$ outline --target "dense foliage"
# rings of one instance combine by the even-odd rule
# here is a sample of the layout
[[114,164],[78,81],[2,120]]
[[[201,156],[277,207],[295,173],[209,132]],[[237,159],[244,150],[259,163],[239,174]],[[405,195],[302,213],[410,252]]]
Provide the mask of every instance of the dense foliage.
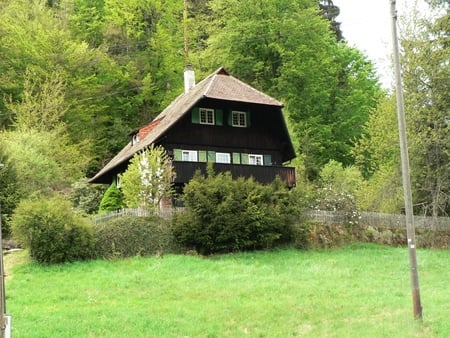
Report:
[[100,202],[99,212],[104,213],[110,211],[115,211],[124,208],[126,205],[124,201],[124,197],[122,192],[115,183],[112,183],[105,192]]
[[234,181],[229,173],[222,173],[214,175],[211,169],[207,177],[197,174],[192,181],[187,184],[183,198],[186,207],[185,211],[175,215],[173,226],[174,235],[181,244],[198,252],[204,254],[235,251],[272,248],[279,244],[292,240],[293,234],[292,226],[296,220],[299,212],[291,195],[280,180],[276,180],[273,184],[266,186],[257,183],[253,180],[241,178]]
[[86,179],[82,179],[72,184],[71,188],[71,192],[69,198],[72,203],[74,209],[79,211],[84,214],[96,214],[99,210],[99,206],[103,198],[104,194],[106,190],[106,187],[101,185],[95,185],[88,183]]
[[405,98],[405,107],[408,112],[409,136],[411,147],[412,178],[414,187],[414,199],[417,210],[422,214],[436,216],[450,215],[450,86],[449,38],[450,32],[450,6],[447,10],[434,21],[415,18],[405,36],[402,45],[404,49],[403,68],[405,90],[408,94]]
[[102,258],[106,258],[129,257],[138,255],[142,256],[177,252],[178,249],[170,229],[169,222],[157,216],[138,217],[136,216],[123,216],[125,217],[116,218],[94,225],[94,232],[96,241],[95,248],[95,256]]
[[94,239],[92,225],[85,219],[76,214],[72,211],[70,202],[61,197],[57,196],[55,197],[21,201],[14,213],[12,221],[12,232],[16,240],[24,247],[29,249],[30,257],[40,263],[60,263],[91,258],[93,254]]
[[[99,207],[94,193],[87,198],[76,197],[76,183],[84,177],[91,177],[127,143],[129,132],[151,120],[182,92],[184,64],[192,63],[199,79],[224,65],[231,74],[284,103],[284,110],[297,155],[298,185],[321,188],[320,173],[331,159],[353,169],[355,164],[363,174],[365,192],[354,195],[358,206],[367,211],[400,212],[402,207],[397,141],[394,98],[381,90],[372,62],[361,52],[349,46],[342,38],[336,18],[339,9],[327,0],[272,0],[250,1],[226,0],[187,0],[187,18],[183,14],[184,0],[80,0],[46,1],[7,0],[0,2],[0,161],[6,165],[0,177],[3,220],[6,224],[18,201],[36,195],[50,196],[58,192],[70,193],[75,207],[89,214]],[[402,59],[411,154],[414,201],[418,213],[437,216],[450,215],[448,91],[448,9],[431,19],[410,22],[413,28],[402,35]],[[101,210],[112,210],[124,205],[118,200]],[[448,5],[448,0],[428,0],[433,6]]]

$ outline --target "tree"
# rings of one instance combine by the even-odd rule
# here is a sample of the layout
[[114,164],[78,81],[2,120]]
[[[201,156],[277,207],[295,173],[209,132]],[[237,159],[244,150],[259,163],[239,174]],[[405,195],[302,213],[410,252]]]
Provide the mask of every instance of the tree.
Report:
[[20,192],[18,188],[18,182],[17,173],[13,162],[10,161],[4,150],[0,143],[0,164],[4,164],[3,168],[0,168],[0,200],[1,210],[0,214],[2,227],[2,234],[8,236],[10,231],[10,220],[13,212],[16,206],[19,202],[21,197]]
[[449,118],[450,114],[450,98],[448,94],[450,89],[450,65],[448,56],[450,29],[450,12],[448,9],[444,15],[431,21],[413,17],[412,27],[401,40],[404,51],[402,62],[405,93],[405,107],[408,114],[410,144],[413,187],[413,198],[417,209],[420,213],[435,216],[450,215],[450,144]]
[[320,174],[319,189],[317,193],[317,198],[314,207],[319,210],[336,211],[344,213],[349,226],[353,226],[358,224],[359,216],[358,196],[362,193],[364,186],[363,178],[357,167],[351,166],[344,168],[342,164],[332,160],[322,168]]
[[339,7],[334,5],[332,0],[319,0],[319,6],[320,8],[323,12],[324,17],[329,20],[330,20],[330,28],[335,32],[337,40],[343,40],[343,36],[342,32],[340,28],[340,23],[336,21],[336,17],[338,16],[340,12]]
[[72,184],[69,198],[72,203],[74,209],[78,210],[85,214],[94,214],[98,212],[102,198],[105,192],[105,189],[103,185],[95,185],[88,183],[87,179],[83,178]]
[[364,189],[358,197],[358,202],[361,210],[389,213],[400,213],[404,205],[403,200],[403,194],[400,167],[400,155],[396,108],[395,100],[395,96],[391,95],[381,99],[377,108],[372,111],[369,120],[364,126],[364,131],[362,136],[353,148],[352,153],[356,160],[356,164],[366,180]]
[[363,126],[368,118],[370,110],[376,106],[381,90],[372,63],[357,50],[337,41],[329,27],[329,21],[319,14],[317,1],[270,0],[247,2],[232,0],[211,0],[211,5],[213,21],[210,29],[207,49],[197,54],[199,64],[209,69],[227,63],[227,68],[235,75],[259,89],[278,98],[285,103],[285,111],[290,120],[291,130],[299,146],[298,153],[304,155],[306,170],[310,179],[317,178],[320,168],[331,159],[349,165],[355,163],[351,153],[351,147],[361,135]]
[[14,125],[17,130],[27,130],[31,129],[44,132],[52,131],[64,133],[66,130],[66,126],[62,119],[67,110],[67,103],[65,102],[66,86],[64,75],[59,71],[54,71],[47,75],[41,79],[34,68],[29,67],[25,69],[24,84],[24,88],[22,94],[22,98],[20,102],[13,102],[7,103],[7,108],[14,113]]
[[99,211],[101,213],[120,210],[125,207],[124,198],[122,191],[117,187],[116,183],[112,183],[105,192],[100,202]]
[[0,145],[19,174],[17,177],[18,190],[21,197],[27,197],[34,194],[42,194],[46,195],[66,189],[76,180],[83,176],[88,158],[83,144],[75,144],[71,142],[64,123],[61,119],[65,111],[65,85],[57,71],[43,82],[31,71],[26,73],[23,95],[21,103],[9,103],[8,107],[15,115],[14,129],[0,133]]
[[[104,160],[112,157],[114,153],[120,150],[126,140],[127,133],[141,123],[142,116],[153,117],[160,107],[145,109],[145,96],[153,97],[154,89],[151,77],[146,78],[147,69],[141,69],[133,63],[119,63],[107,54],[104,47],[93,48],[77,33],[69,30],[76,25],[71,20],[75,14],[80,15],[76,19],[80,25],[81,17],[88,19],[90,8],[87,4],[78,8],[78,2],[74,2],[72,7],[66,0],[59,6],[48,6],[43,0],[30,3],[26,1],[10,1],[3,4],[0,13],[0,82],[0,125],[9,129],[16,118],[14,110],[8,109],[7,104],[23,103],[24,87],[28,75],[31,71],[33,75],[32,79],[36,88],[51,78],[54,72],[58,72],[61,80],[65,85],[64,112],[62,119],[66,124],[69,137],[72,143],[88,143],[92,146],[85,154],[92,155],[87,174],[91,175],[101,167]],[[138,64],[149,65],[148,58],[136,60]],[[101,17],[103,10],[99,8],[95,12]],[[99,23],[100,27],[95,28],[96,32],[104,25]],[[88,27],[93,22],[85,22]]]
[[170,195],[172,188],[173,169],[171,164],[171,160],[165,150],[160,146],[152,146],[148,149],[134,155],[126,171],[119,176],[121,183],[121,188],[123,192],[126,203],[128,207],[137,207],[151,209],[158,208],[162,198]]

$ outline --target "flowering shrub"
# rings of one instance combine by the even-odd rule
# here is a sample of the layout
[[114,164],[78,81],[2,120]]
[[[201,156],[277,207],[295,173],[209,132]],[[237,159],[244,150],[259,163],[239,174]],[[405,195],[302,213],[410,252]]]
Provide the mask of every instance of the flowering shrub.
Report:
[[328,211],[341,212],[344,218],[344,222],[350,226],[359,224],[360,214],[357,204],[353,195],[349,193],[336,191],[331,187],[325,187],[318,191],[318,196],[315,202],[314,207],[315,210],[324,211]]
[[170,194],[171,190],[171,180],[173,171],[169,156],[162,147],[153,147],[152,145],[149,149],[134,155],[127,170],[120,176],[121,184],[121,188],[123,192],[126,204],[130,208],[138,207],[147,208],[156,208],[164,195]]

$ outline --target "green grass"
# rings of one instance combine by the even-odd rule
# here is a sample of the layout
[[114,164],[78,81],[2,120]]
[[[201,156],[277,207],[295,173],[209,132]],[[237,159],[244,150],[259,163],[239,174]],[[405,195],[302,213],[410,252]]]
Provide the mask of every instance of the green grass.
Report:
[[223,255],[208,258],[176,255],[108,261],[97,261],[51,266],[41,266],[28,262],[16,264],[6,284],[7,311],[13,318],[13,337],[268,337],[450,337],[450,268],[450,251],[438,250],[418,250],[418,257],[424,322],[413,320],[407,249],[370,245],[353,245],[334,250],[312,251],[287,250]]

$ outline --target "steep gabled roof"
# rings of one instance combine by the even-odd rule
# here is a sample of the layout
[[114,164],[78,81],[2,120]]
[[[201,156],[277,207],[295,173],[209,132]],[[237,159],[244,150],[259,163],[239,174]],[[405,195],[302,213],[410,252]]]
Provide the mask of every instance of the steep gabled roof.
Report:
[[222,67],[215,72],[211,74],[192,88],[189,92],[181,94],[168,106],[150,123],[151,127],[142,140],[135,144],[129,143],[103,168],[92,178],[89,181],[93,183],[102,183],[101,177],[119,165],[120,165],[132,158],[134,154],[145,149],[155,142],[173,125],[183,116],[201,99],[206,98],[249,103],[280,107],[284,106],[279,101],[261,92],[232,76]]

